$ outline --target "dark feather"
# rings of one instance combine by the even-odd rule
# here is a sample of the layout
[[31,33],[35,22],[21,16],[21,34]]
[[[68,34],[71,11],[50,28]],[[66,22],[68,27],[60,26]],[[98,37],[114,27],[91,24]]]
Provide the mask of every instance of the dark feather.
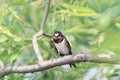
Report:
[[71,47],[68,41],[64,35],[63,37],[65,38],[66,42],[65,46],[66,44],[69,50],[69,54],[67,55],[71,55],[72,54]]
[[[71,47],[67,39],[65,38],[67,37],[64,37],[66,41],[66,44],[69,50],[69,54],[67,55],[72,55]],[[69,64],[72,69],[72,67],[73,65],[76,69],[76,65],[74,64]]]
[[74,64],[69,64],[72,69],[72,67],[73,65],[76,69],[76,65]]

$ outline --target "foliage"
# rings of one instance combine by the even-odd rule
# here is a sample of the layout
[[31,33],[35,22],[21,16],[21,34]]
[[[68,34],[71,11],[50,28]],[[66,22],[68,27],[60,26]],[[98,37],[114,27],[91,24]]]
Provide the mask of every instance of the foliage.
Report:
[[[120,36],[120,1],[118,0],[84,0],[51,0],[51,5],[45,29],[45,32],[51,34],[56,30],[59,30],[65,34],[69,40],[71,44],[73,53],[84,51],[92,52],[94,55],[103,54],[105,53],[109,55],[114,55],[119,56],[120,54]],[[44,15],[46,0],[0,0],[1,5],[0,6],[0,13],[1,11],[0,20],[0,60],[4,62],[5,66],[14,65],[24,65],[33,64],[37,62],[37,60],[32,47],[32,42],[31,44],[32,37],[39,29]],[[5,77],[4,80],[20,80],[24,79],[37,80],[41,79],[42,80],[79,80],[77,79],[82,80],[82,79],[87,80],[105,80],[110,79],[108,80],[120,79],[119,74],[120,70],[119,72],[120,67],[117,65],[108,64],[86,63],[77,63],[77,67],[75,70],[74,68],[70,69],[70,68],[66,66],[64,67],[58,67],[44,71],[36,73],[30,74],[12,74]],[[50,39],[45,37],[41,37],[43,38],[40,38],[38,43],[43,56],[45,60],[51,59],[57,57],[53,49],[52,51],[49,44],[50,40]]]

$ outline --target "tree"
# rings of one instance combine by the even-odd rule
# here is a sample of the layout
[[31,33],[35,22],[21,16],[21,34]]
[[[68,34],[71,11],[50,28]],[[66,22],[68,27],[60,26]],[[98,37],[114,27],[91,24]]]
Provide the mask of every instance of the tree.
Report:
[[[119,44],[120,37],[119,39],[120,31],[119,22],[120,10],[119,12],[120,1],[115,1],[113,0],[109,1],[89,0],[91,1],[67,0],[62,0],[60,1],[56,0],[52,0],[50,4],[50,9],[48,12],[49,6],[49,1],[46,5],[46,1],[42,0],[38,1],[34,0],[23,0],[25,1],[18,0],[8,1],[8,0],[0,1],[1,5],[0,4],[1,10],[0,8],[1,13],[0,17],[0,33],[1,31],[0,40],[0,61],[1,59],[0,66],[1,74],[5,72],[5,75],[9,73],[12,69],[14,74],[10,74],[1,79],[14,79],[12,80],[21,79],[19,80],[28,78],[37,80],[38,79],[48,80],[58,79],[56,80],[63,79],[65,80],[70,79],[74,79],[74,80],[78,79],[91,80],[96,79],[94,80],[111,79],[119,79],[119,68],[116,68],[115,64],[119,64],[119,55],[120,51],[119,48]],[[54,50],[49,47],[50,38],[55,30],[59,30],[63,32],[67,37],[71,43],[72,47],[72,50],[75,55],[67,56],[60,58],[53,59],[56,57]],[[78,68],[74,69],[74,68],[70,69],[67,67],[54,67],[56,66],[66,64],[73,62],[77,62],[79,61],[88,61],[91,63],[76,63]],[[103,64],[93,63],[90,62],[100,62]],[[54,64],[43,65],[50,62]],[[27,74],[15,74],[22,72]],[[40,71],[37,73],[28,73],[31,72],[35,72]],[[42,69],[48,69],[41,72]],[[91,52],[93,54],[87,54]],[[33,70],[32,67],[36,67]],[[24,67],[26,69],[20,69]],[[46,17],[49,13],[48,18]],[[32,45],[32,40],[33,42],[33,48]],[[47,6],[45,10],[45,5]],[[56,59],[58,61],[56,64]],[[40,39],[38,40],[38,36]],[[64,62],[61,61],[64,60]],[[47,18],[47,23],[46,21]],[[38,47],[39,44],[39,49]]]

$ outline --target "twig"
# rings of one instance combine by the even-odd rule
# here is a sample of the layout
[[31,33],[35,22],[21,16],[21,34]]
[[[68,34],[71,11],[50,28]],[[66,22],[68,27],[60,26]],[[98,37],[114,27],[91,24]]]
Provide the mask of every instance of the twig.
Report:
[[44,29],[46,22],[49,10],[50,6],[50,1],[52,0],[47,0],[46,7],[45,15],[44,16],[41,26],[41,32],[42,30],[44,34]]
[[47,37],[50,37],[51,39],[52,35],[46,33],[42,34]]
[[46,22],[46,18],[47,20],[48,13],[50,6],[50,1],[52,0],[47,0],[46,7],[45,16],[44,14],[43,20],[41,26],[40,31],[34,35],[32,40],[33,48],[35,52],[38,59],[38,61],[39,63],[43,61],[43,59],[40,52],[37,42],[37,38],[38,38],[44,34],[44,29]]
[[41,62],[39,65],[37,64],[25,66],[18,66],[8,67],[4,69],[0,72],[0,78],[5,76],[6,75],[10,74],[11,73],[28,73],[32,72],[31,73],[40,71],[44,70],[58,66],[65,65],[63,64],[68,64],[78,62],[90,62],[105,63],[120,64],[120,57],[113,56],[109,57],[111,56],[107,57],[103,57],[95,56],[88,55],[88,53],[82,52],[84,53],[79,53],[75,55],[70,55],[62,57],[55,59],[50,60]]

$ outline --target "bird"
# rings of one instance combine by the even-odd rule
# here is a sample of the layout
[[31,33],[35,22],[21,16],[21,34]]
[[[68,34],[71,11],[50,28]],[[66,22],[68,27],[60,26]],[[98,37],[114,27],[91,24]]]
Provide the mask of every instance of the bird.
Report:
[[[51,47],[54,48],[55,52],[57,53],[58,57],[60,57],[68,55],[72,55],[71,47],[66,37],[59,31],[55,31],[50,42]],[[74,63],[70,63],[72,64],[69,64],[72,69],[72,67],[73,65],[76,69],[76,65]]]

